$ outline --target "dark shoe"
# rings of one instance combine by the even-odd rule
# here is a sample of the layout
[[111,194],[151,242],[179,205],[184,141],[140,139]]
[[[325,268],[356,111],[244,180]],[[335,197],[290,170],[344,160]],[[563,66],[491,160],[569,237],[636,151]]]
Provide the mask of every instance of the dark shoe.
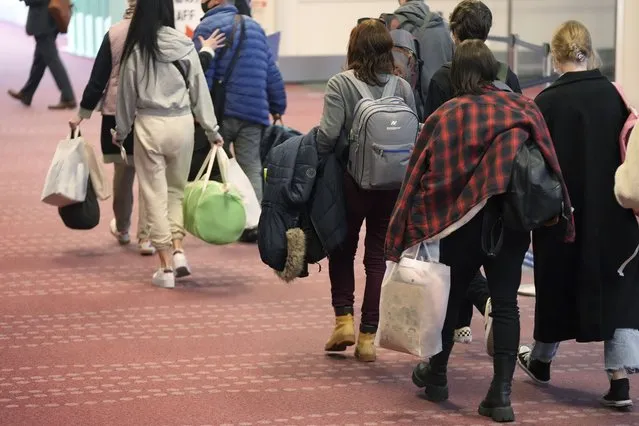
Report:
[[530,358],[532,350],[526,346],[520,346],[518,356],[517,355],[518,364],[523,371],[538,385],[547,385],[550,381],[550,371],[551,363],[548,363],[536,360]]
[[258,239],[258,232],[257,228],[252,228],[254,229],[246,229],[241,236],[239,241],[243,243],[256,243]]
[[9,96],[19,101],[24,105],[26,106],[30,106],[31,102],[31,100],[26,98],[25,95],[21,92],[17,92],[9,89],[8,94]]
[[412,382],[419,388],[425,389],[426,399],[432,402],[441,402],[446,401],[449,397],[449,393],[447,383],[447,367],[437,367],[428,362],[420,362],[414,369],[412,375]]
[[479,406],[478,413],[483,416],[492,418],[496,422],[513,422],[515,418],[510,399],[513,375],[517,359],[516,355],[496,355],[493,359],[494,376],[488,392],[486,396]]
[[61,102],[55,105],[51,105],[47,108],[50,110],[69,110],[74,109],[78,106],[77,105],[76,101],[61,101]]
[[623,379],[611,380],[610,384],[610,388],[607,394],[600,400],[601,404],[607,407],[614,408],[622,410],[627,409],[633,405],[633,402],[629,395],[629,391],[630,387],[629,383],[629,379],[625,378]]

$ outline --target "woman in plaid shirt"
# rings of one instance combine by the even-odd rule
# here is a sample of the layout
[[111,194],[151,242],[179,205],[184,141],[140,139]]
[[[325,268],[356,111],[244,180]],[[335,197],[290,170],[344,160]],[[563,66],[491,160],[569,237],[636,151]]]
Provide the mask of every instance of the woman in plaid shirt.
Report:
[[[453,345],[453,332],[457,322],[459,308],[469,283],[482,265],[486,273],[492,301],[494,344],[494,376],[487,395],[479,406],[479,413],[499,422],[515,421],[510,400],[511,384],[516,362],[520,331],[517,292],[521,278],[521,266],[530,242],[530,233],[522,230],[502,229],[503,245],[494,257],[487,256],[485,249],[486,234],[497,224],[498,213],[494,214],[492,208],[499,196],[508,190],[512,166],[518,150],[525,142],[532,141],[539,149],[549,168],[562,177],[549,132],[542,115],[533,101],[515,93],[498,90],[493,84],[497,77],[498,63],[489,49],[481,40],[468,40],[459,44],[452,63],[451,77],[457,97],[447,102],[428,118],[415,146],[401,193],[392,216],[386,240],[386,253],[389,260],[397,262],[405,250],[423,241],[441,239],[442,249],[448,252],[447,264],[451,267],[451,287],[446,318],[442,333],[443,351],[417,366],[413,374],[413,382],[426,390],[428,400],[439,402],[448,399],[447,364]],[[566,217],[571,218],[569,197],[562,178]],[[574,239],[574,227],[569,219],[566,240]]]

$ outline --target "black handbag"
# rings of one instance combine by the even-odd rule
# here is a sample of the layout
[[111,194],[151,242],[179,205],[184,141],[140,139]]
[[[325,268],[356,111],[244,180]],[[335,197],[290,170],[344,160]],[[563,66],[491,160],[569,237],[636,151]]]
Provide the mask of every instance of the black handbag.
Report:
[[560,179],[548,166],[540,150],[532,140],[527,140],[520,148],[514,159],[508,191],[504,195],[502,207],[504,226],[511,229],[523,231],[530,231],[540,228],[553,219],[561,217],[563,210],[563,192]]
[[240,26],[240,38],[237,47],[222,79],[214,79],[211,91],[211,95],[218,123],[223,123],[226,103],[226,86],[233,72],[238,60],[244,43],[246,39],[246,31],[245,20],[243,15],[236,15],[227,46],[220,54],[218,59],[218,63],[233,46],[234,40],[238,25]]
[[89,230],[94,228],[99,224],[100,218],[100,209],[98,199],[89,176],[86,196],[84,201],[66,206],[58,208],[58,212],[63,222],[68,228],[76,230]]

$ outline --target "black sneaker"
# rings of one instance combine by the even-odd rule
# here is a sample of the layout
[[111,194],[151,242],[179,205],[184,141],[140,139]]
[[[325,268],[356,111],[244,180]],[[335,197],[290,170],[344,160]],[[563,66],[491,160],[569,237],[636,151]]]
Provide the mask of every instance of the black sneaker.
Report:
[[532,349],[526,346],[520,346],[517,358],[518,364],[525,373],[538,385],[547,385],[550,381],[550,368],[551,364],[537,360],[530,359]]
[[607,407],[619,409],[626,409],[632,406],[633,402],[629,395],[629,379],[625,378],[623,379],[611,380],[610,384],[610,388],[607,394],[600,400],[601,404]]
[[421,362],[413,369],[412,379],[413,383],[419,388],[425,389],[426,399],[432,402],[442,402],[447,400],[449,396],[447,382],[446,371],[438,372],[434,371],[429,362]]
[[257,242],[258,238],[258,232],[257,228],[252,228],[254,229],[246,229],[241,236],[239,240],[240,242],[244,243],[248,243],[252,244]]

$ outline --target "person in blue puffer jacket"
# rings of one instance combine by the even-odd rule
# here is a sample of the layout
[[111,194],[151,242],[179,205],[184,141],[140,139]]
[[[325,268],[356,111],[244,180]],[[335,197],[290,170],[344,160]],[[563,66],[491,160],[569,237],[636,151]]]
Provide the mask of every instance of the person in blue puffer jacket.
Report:
[[[239,56],[226,85],[226,99],[223,117],[220,117],[221,131],[227,149],[232,142],[236,160],[250,180],[260,201],[262,200],[262,166],[260,156],[260,141],[265,127],[271,124],[269,115],[278,120],[285,112],[287,103],[284,83],[269,46],[265,32],[257,22],[248,16],[244,16],[246,36],[242,45]],[[206,39],[218,28],[225,33],[227,40],[233,40],[227,52],[218,55],[205,72],[209,88],[213,88],[213,82],[224,78],[241,38],[239,27],[232,37],[231,33],[238,12],[233,0],[202,0],[202,5],[205,15],[194,32],[193,40],[198,50],[200,46],[199,37]]]

